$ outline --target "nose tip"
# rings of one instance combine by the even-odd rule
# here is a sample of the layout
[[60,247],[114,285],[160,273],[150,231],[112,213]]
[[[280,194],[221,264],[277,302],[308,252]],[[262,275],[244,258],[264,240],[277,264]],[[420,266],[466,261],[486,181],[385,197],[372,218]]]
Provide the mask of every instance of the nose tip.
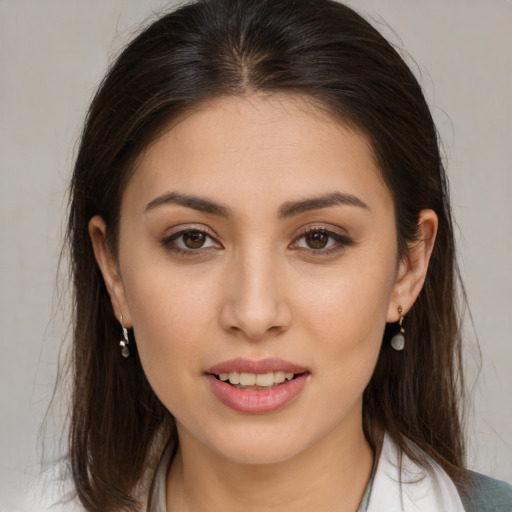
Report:
[[284,319],[287,315],[278,307],[272,309],[259,307],[253,304],[249,307],[245,307],[239,304],[233,304],[230,309],[231,313],[230,318],[226,325],[230,331],[235,333],[239,332],[244,334],[248,339],[255,340],[260,340],[269,335],[277,335],[285,330],[288,322]]
[[238,276],[232,274],[231,284],[225,286],[225,298],[221,314],[221,322],[224,328],[233,333],[242,334],[250,340],[260,340],[270,335],[278,335],[287,329],[291,321],[291,312],[284,295],[284,291],[274,277],[274,273],[268,270],[264,272],[258,272],[253,268]]

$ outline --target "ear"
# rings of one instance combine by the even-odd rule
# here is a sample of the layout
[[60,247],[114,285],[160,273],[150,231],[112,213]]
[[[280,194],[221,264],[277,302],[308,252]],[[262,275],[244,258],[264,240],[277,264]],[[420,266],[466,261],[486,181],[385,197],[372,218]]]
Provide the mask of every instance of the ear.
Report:
[[402,307],[402,315],[405,315],[412,306],[419,294],[423,286],[426,276],[437,232],[438,220],[436,213],[433,210],[427,209],[420,212],[418,220],[418,240],[411,242],[408,246],[408,251],[399,264],[396,281],[394,285],[388,309],[386,321],[391,323],[399,320],[398,306]]
[[113,309],[117,319],[122,315],[123,319],[122,323],[124,327],[132,327],[131,316],[127,304],[125,288],[120,275],[118,265],[115,259],[111,254],[106,242],[106,232],[107,226],[102,216],[96,215],[89,221],[88,228],[96,261],[100,269],[108,292],[110,297]]

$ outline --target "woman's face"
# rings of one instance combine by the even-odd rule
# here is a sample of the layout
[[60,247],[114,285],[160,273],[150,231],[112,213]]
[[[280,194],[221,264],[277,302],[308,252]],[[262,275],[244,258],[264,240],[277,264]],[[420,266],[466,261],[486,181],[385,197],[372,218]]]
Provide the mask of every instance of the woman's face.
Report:
[[224,98],[201,107],[174,125],[142,154],[122,200],[118,260],[113,272],[103,269],[116,313],[123,315],[125,325],[133,328],[143,368],[155,393],[176,419],[180,439],[236,462],[267,463],[290,459],[317,444],[362,432],[362,394],[371,377],[379,353],[385,322],[398,320],[397,307],[401,302],[405,310],[413,303],[408,291],[406,265],[398,261],[393,199],[382,180],[367,139],[294,97]]

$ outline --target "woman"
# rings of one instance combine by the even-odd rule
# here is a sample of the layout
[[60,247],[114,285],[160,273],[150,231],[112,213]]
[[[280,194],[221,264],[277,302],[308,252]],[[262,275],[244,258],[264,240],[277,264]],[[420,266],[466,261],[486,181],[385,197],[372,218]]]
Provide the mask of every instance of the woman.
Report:
[[70,437],[70,464],[78,498],[86,510],[197,510],[495,510],[512,504],[511,488],[464,470],[464,444],[459,417],[463,389],[456,300],[457,274],[447,186],[432,118],[416,79],[390,44],[347,6],[325,0],[213,0],[193,3],[161,18],[140,34],[117,59],[94,98],[87,119],[73,177],[68,236],[75,288],[74,387]]

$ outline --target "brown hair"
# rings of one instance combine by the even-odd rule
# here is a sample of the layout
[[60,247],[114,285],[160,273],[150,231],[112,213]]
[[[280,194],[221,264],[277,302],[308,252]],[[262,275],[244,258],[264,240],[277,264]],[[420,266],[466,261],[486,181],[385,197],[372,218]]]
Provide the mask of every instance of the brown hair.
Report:
[[78,496],[88,511],[138,510],[137,488],[147,489],[147,468],[154,468],[154,453],[160,449],[162,436],[178,443],[173,418],[152,392],[139,361],[133,336],[130,345],[133,357],[122,359],[116,342],[121,332],[95,259],[88,233],[88,221],[97,213],[106,220],[108,246],[116,256],[120,202],[136,158],[161,129],[185,109],[219,96],[278,92],[308,96],[331,113],[367,134],[396,207],[397,237],[401,257],[407,253],[407,243],[416,239],[418,214],[422,209],[433,208],[439,219],[438,234],[424,287],[407,317],[407,349],[397,354],[388,344],[394,326],[387,327],[375,372],[364,394],[363,422],[366,435],[375,449],[379,432],[385,431],[414,459],[419,459],[406,440],[412,440],[444,468],[457,484],[463,479],[464,442],[459,417],[463,388],[456,296],[458,278],[446,177],[439,151],[436,128],[418,82],[399,54],[372,26],[350,8],[330,0],[199,0],[161,17],[140,33],[121,53],[108,72],[89,108],[72,179],[68,233],[74,288],[73,403],[69,437],[71,468]]

